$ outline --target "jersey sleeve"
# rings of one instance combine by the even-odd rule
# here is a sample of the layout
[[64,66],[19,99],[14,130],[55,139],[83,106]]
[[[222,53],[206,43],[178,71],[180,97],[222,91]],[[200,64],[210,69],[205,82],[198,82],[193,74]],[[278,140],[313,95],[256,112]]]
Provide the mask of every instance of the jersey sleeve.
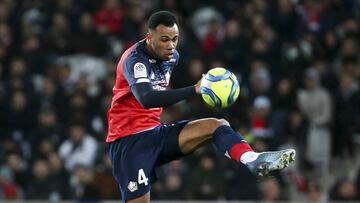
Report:
[[133,57],[129,57],[124,63],[124,68],[123,72],[126,79],[129,85],[130,86],[131,86],[137,83],[141,83],[145,82],[149,83],[150,81],[149,77],[150,73],[150,63],[148,62],[144,59],[137,57],[138,58]]

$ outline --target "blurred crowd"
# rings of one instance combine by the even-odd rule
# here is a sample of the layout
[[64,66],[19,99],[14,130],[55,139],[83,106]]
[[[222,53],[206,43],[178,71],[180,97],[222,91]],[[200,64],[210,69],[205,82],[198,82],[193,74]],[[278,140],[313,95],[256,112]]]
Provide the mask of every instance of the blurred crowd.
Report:
[[209,146],[197,151],[193,155],[171,163],[159,169],[159,181],[153,186],[152,199],[243,200],[261,200],[268,202],[306,198],[306,202],[322,202],[328,200],[360,200],[359,148],[360,144],[360,2],[356,0],[225,0],[1,0],[0,5],[0,199],[28,200],[33,199],[51,200],[72,199],[83,200],[120,199],[118,186],[112,177],[105,139],[107,131],[107,111],[110,104],[118,59],[124,50],[144,37],[147,31],[147,19],[154,11],[167,10],[174,12],[178,17],[180,33],[178,48],[180,55],[180,62],[171,79],[173,88],[195,84],[208,69],[215,67],[224,67],[234,72],[240,81],[241,95],[237,102],[229,108],[217,109],[207,107],[199,96],[193,97],[166,108],[162,118],[163,122],[169,123],[184,119],[195,119],[209,116],[227,119],[257,151],[274,150],[290,147],[297,148],[297,163],[290,168],[274,174],[275,178],[257,181],[243,165],[229,160]]

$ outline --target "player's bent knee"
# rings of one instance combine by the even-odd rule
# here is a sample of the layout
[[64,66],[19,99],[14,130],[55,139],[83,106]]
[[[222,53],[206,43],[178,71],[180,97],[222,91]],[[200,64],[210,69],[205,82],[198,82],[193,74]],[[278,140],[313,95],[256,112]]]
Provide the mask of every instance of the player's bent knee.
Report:
[[218,119],[220,123],[219,127],[220,126],[224,126],[222,125],[230,126],[229,122],[227,120],[223,119]]
[[209,118],[211,121],[211,125],[210,123],[211,130],[210,134],[213,134],[218,127],[226,125],[224,126],[230,126],[229,122],[228,121],[224,119],[210,118]]

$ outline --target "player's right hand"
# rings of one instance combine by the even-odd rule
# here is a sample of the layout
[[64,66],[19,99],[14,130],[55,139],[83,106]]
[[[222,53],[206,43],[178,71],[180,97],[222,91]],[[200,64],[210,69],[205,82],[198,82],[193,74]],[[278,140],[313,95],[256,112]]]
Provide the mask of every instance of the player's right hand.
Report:
[[202,74],[202,78],[197,82],[195,86],[195,90],[197,94],[201,94],[201,86],[200,88],[202,79],[204,76],[204,74]]

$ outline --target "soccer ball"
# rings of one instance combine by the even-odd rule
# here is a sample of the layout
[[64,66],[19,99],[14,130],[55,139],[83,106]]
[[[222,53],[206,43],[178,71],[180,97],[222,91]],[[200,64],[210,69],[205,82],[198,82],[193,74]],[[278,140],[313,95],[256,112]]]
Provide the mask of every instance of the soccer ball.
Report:
[[235,75],[231,72],[224,68],[218,67],[212,69],[208,71],[202,79],[200,84],[201,90],[201,94],[204,101],[209,105],[213,107],[219,107],[224,108],[234,103],[237,99],[239,95],[240,91],[240,87],[237,79]]

